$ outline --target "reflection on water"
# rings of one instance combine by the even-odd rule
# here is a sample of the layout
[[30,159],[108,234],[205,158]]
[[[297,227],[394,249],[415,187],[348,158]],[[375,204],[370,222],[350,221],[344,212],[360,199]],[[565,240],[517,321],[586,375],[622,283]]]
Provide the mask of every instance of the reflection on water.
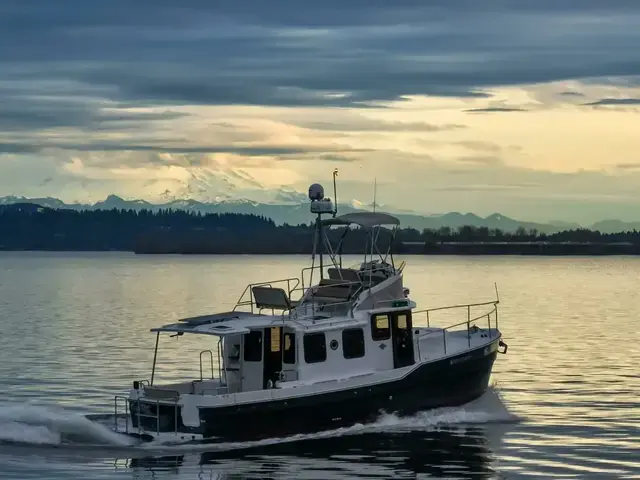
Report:
[[425,474],[432,478],[490,478],[495,474],[493,454],[483,427],[474,427],[463,429],[445,429],[428,432],[412,432],[385,434],[368,434],[285,443],[227,452],[208,452],[170,456],[141,457],[128,460],[126,466],[136,471],[136,478],[154,478],[158,474],[189,472],[204,474],[204,478],[228,479],[269,478],[401,478],[415,478],[415,474]]
[[[515,423],[490,408],[424,414],[409,419],[383,418],[371,429],[358,427],[311,438],[296,438],[249,445],[157,448],[119,444],[104,427],[77,415],[83,413],[110,426],[114,394],[123,394],[134,378],[148,378],[153,352],[151,327],[181,318],[231,307],[249,282],[298,275],[307,257],[138,256],[119,254],[0,253],[0,312],[5,333],[0,338],[0,443],[0,470],[2,479],[52,478],[57,479],[164,478],[180,479],[225,478],[640,478],[640,387],[637,313],[640,309],[640,258],[407,257],[406,283],[420,308],[493,299],[493,281],[501,289],[500,326],[509,345],[509,354],[498,357],[493,374],[508,410],[523,420]],[[159,355],[159,381],[171,381],[199,374],[198,352],[210,347],[203,338],[187,341],[167,340]],[[40,404],[68,407],[64,413],[27,405],[35,400]]]

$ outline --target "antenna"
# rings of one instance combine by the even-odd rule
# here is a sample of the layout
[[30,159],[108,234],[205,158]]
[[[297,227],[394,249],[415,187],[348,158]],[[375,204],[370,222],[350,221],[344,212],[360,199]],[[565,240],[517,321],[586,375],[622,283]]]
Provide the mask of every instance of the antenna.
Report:
[[374,178],[374,184],[373,203],[373,211],[375,214],[376,208],[376,202],[377,184],[377,178],[378,177]]
[[333,179],[334,199],[334,205],[333,218],[335,218],[337,214],[338,208],[337,195],[336,182],[336,178],[338,175],[338,170],[336,167],[333,172]]

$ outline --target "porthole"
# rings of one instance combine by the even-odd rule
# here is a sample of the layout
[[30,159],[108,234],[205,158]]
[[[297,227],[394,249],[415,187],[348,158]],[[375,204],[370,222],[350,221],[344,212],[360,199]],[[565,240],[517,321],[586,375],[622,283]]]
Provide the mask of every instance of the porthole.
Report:
[[332,350],[336,350],[339,346],[339,344],[337,340],[333,339],[330,343],[330,347]]

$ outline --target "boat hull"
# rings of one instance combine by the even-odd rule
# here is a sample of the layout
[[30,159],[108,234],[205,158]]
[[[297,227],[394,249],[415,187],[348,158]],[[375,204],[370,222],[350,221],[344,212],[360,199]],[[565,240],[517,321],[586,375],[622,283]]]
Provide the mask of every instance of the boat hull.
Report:
[[[147,418],[147,422],[143,422],[144,438],[176,433],[175,422],[178,422],[177,435],[188,441],[197,438],[218,441],[246,441],[323,431],[376,421],[384,412],[405,416],[436,408],[461,406],[479,397],[487,390],[500,339],[496,338],[493,342],[449,358],[418,364],[409,373],[398,379],[326,393],[291,397],[283,399],[221,407],[199,407],[200,427],[186,427],[172,405],[160,406],[160,431],[156,433],[155,419]],[[133,426],[138,427],[136,415],[132,413]],[[131,402],[131,409],[135,410],[137,402]]]
[[419,365],[406,376],[397,380],[335,392],[290,398],[285,400],[226,407],[200,409],[201,432],[206,437],[216,437],[228,440],[246,440],[313,432],[351,426],[355,424],[373,422],[383,413],[392,413],[403,416],[435,408],[460,406],[481,396],[488,388],[492,367],[496,357],[498,340],[490,345],[453,357]]

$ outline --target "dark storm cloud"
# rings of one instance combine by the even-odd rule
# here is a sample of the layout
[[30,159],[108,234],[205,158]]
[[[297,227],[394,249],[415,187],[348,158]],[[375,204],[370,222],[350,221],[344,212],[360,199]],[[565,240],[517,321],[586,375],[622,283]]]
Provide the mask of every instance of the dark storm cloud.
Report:
[[[424,0],[363,0],[310,2],[240,0],[232,2],[148,0],[117,0],[88,2],[84,0],[4,0],[0,8],[0,45],[0,78],[19,82],[26,88],[44,80],[70,83],[66,95],[74,95],[74,84],[96,89],[103,98],[143,106],[151,104],[223,104],[365,106],[370,102],[398,100],[408,95],[484,96],[478,88],[588,77],[640,75],[640,52],[636,47],[640,40],[640,3],[636,1],[556,0],[520,1]],[[37,102],[32,95],[26,102]]]
[[[5,132],[12,131],[29,131],[60,127],[71,127],[86,130],[97,130],[130,129],[140,127],[152,121],[169,120],[185,116],[186,114],[168,111],[164,112],[139,112],[127,110],[86,97],[87,92],[76,91],[75,97],[72,92],[60,91],[50,88],[43,88],[41,92],[31,89],[24,89],[19,85],[2,85],[0,73],[0,130]],[[74,87],[69,85],[70,90]]]

